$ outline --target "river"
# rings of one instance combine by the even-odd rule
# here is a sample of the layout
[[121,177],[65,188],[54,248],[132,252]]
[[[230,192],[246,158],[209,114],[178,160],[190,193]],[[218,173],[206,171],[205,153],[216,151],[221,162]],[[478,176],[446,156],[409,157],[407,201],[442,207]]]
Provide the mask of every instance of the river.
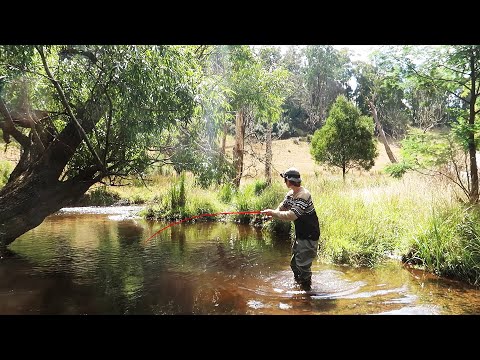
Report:
[[0,314],[240,314],[336,315],[391,314],[480,314],[480,290],[457,281],[439,278],[431,274],[408,268],[393,260],[373,269],[330,265],[315,261],[312,267],[312,292],[306,293],[295,284],[289,267],[290,251],[290,240],[254,227],[228,222],[208,222],[184,223],[170,227],[150,240],[145,240],[167,224],[147,221],[134,215],[139,207],[86,207],[82,208],[66,208],[48,217],[41,225],[22,236],[9,246],[9,253],[0,259]]

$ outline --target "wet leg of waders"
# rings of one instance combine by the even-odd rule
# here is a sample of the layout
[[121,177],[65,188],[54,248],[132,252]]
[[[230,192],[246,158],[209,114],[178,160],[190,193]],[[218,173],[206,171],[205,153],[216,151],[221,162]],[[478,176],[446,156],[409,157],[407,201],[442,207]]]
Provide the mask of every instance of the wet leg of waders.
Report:
[[292,254],[290,264],[290,266],[293,272],[295,281],[298,282],[301,274],[300,270],[297,268],[295,256],[297,251],[297,246],[298,244],[296,240],[294,240],[292,246]]
[[298,276],[298,281],[304,290],[309,291],[311,286],[311,281],[312,273],[311,268],[313,261],[317,255],[318,241],[308,240],[301,240],[297,242],[294,262]]

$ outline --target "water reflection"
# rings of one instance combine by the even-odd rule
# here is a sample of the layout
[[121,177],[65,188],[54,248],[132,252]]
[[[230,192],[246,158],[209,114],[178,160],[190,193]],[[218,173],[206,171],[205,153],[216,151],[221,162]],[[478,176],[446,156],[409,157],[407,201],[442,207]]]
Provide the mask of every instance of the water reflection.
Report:
[[301,290],[294,281],[289,267],[290,245],[288,240],[246,225],[230,223],[208,223],[182,224],[168,228],[146,243],[147,238],[165,225],[141,220],[122,208],[117,213],[111,209],[98,211],[64,210],[46,219],[43,224],[23,236],[11,245],[9,254],[0,260],[0,314],[475,314],[480,313],[479,291],[458,282],[441,279],[414,269],[406,269],[396,262],[388,263],[375,269],[360,269],[313,263],[313,290],[307,293]]

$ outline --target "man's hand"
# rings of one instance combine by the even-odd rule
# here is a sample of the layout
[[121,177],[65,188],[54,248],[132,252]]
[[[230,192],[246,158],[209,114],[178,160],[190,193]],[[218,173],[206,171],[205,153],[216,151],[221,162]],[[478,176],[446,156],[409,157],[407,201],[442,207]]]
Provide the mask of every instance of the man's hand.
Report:
[[270,209],[264,209],[266,210],[262,210],[261,213],[266,215],[268,216],[272,216],[272,211],[274,210]]

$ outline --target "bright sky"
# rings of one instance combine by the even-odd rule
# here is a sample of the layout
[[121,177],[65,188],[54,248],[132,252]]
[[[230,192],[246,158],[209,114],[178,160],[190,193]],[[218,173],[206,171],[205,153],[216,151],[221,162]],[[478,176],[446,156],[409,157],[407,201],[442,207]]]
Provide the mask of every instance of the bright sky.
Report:
[[[368,56],[373,50],[377,49],[381,46],[379,45],[332,45],[333,47],[337,49],[348,48],[353,54],[352,58],[351,56],[352,61],[359,60],[366,61],[368,60]],[[278,45],[282,50],[284,53],[289,46],[289,45]]]
[[379,48],[381,46],[377,45],[333,45],[333,47],[337,49],[347,48],[354,54],[351,58],[352,61],[360,60],[365,61],[369,60],[368,59],[368,55],[373,51]]

